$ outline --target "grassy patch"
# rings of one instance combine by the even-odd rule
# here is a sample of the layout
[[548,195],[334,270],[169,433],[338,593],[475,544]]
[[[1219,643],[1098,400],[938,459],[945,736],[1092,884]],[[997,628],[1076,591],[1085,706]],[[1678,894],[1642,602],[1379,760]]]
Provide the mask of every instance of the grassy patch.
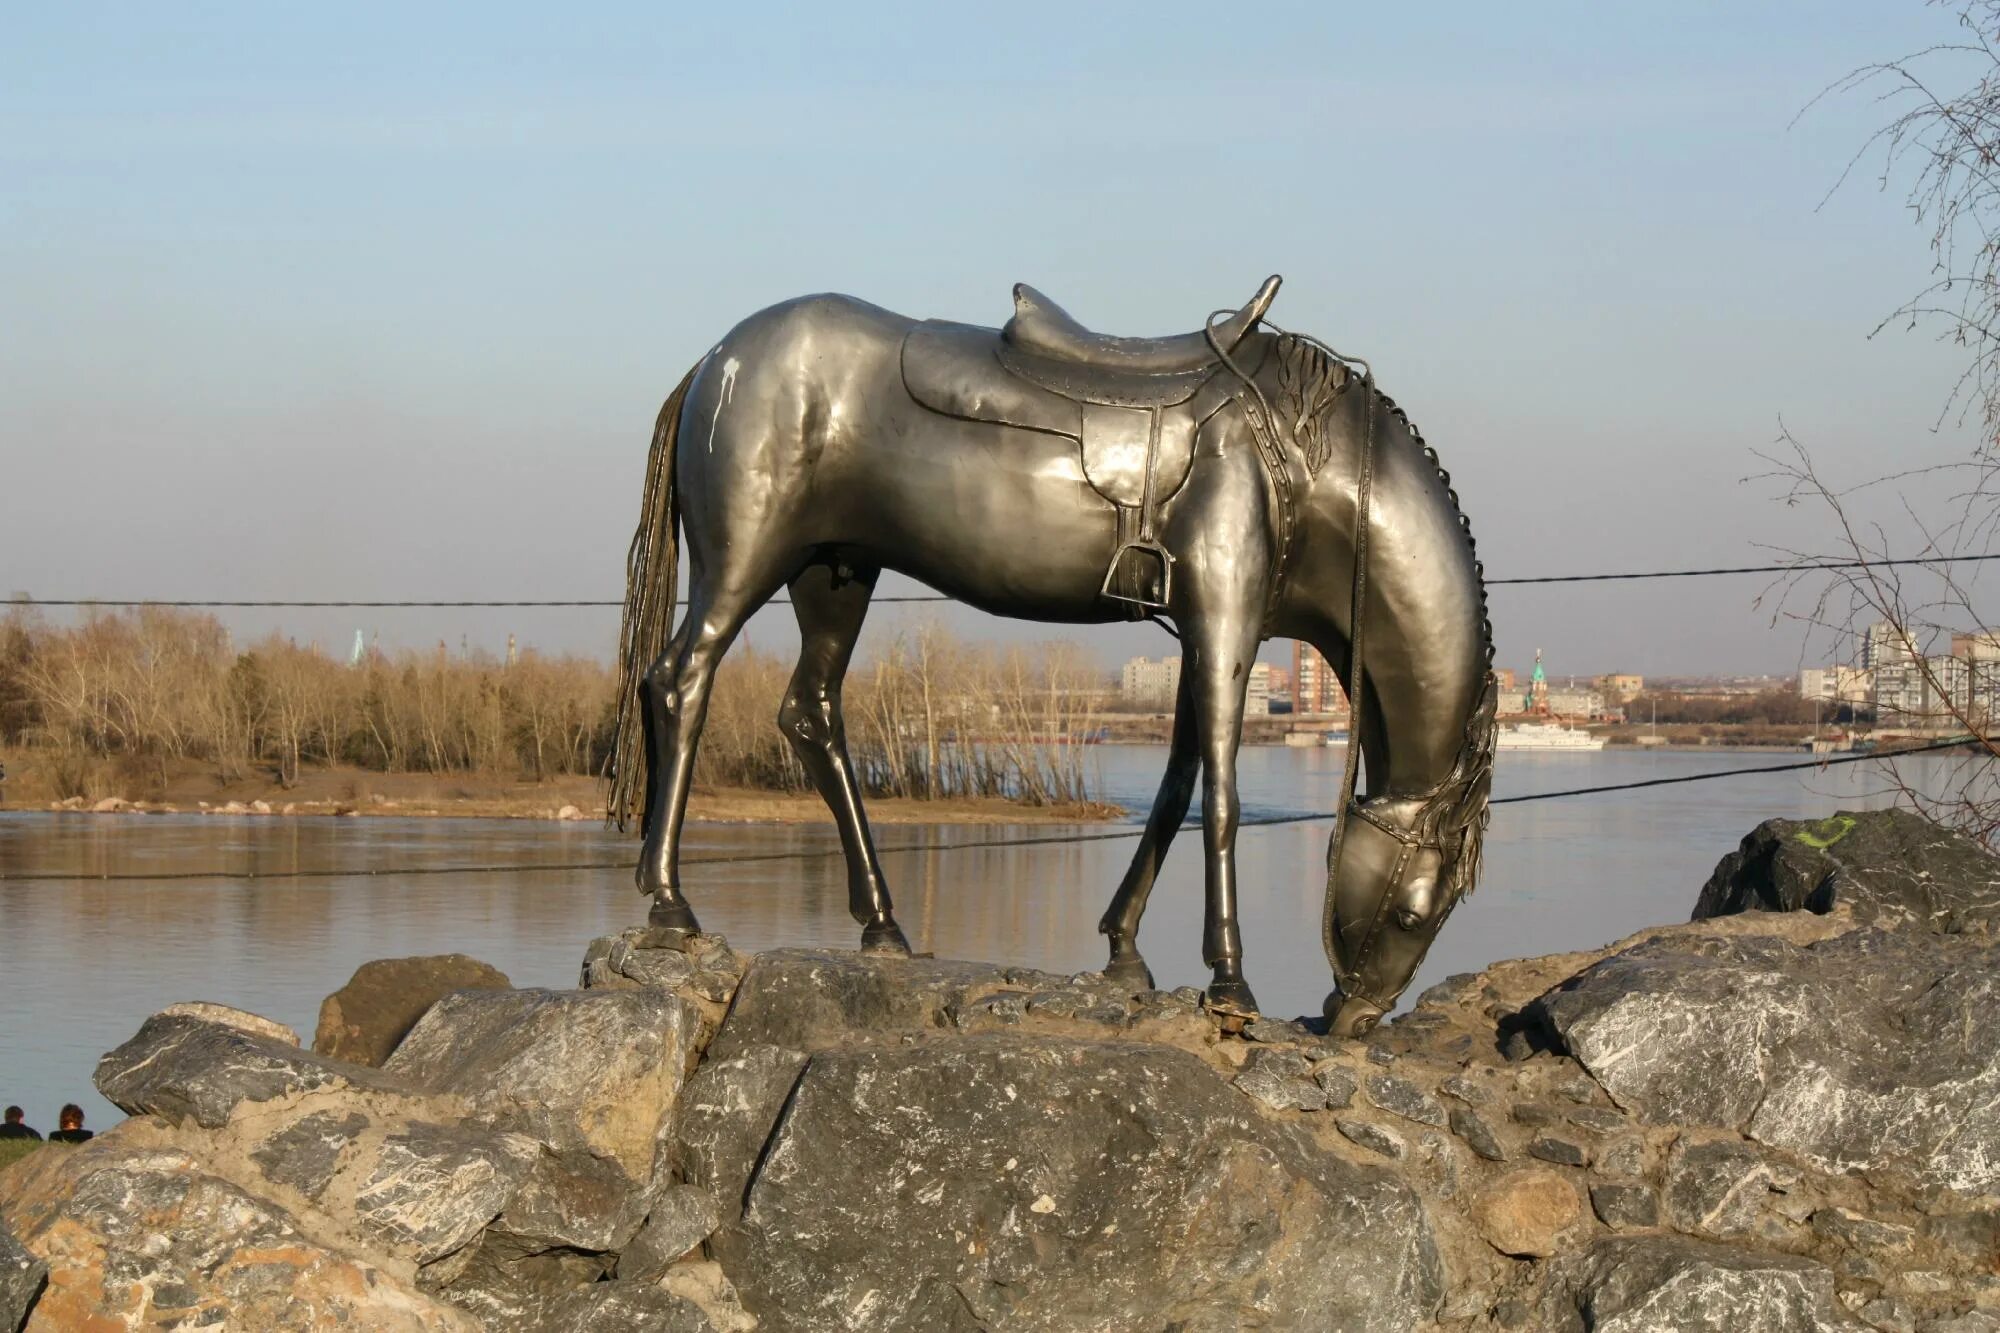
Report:
[[24,1139],[0,1139],[0,1169],[3,1169],[32,1152],[45,1146],[42,1142]]

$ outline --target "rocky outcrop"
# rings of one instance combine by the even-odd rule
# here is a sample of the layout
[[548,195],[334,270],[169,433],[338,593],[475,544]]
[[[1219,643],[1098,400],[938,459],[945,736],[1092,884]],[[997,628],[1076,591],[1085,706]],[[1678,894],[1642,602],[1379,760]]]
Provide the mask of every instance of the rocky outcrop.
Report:
[[767,1146],[741,1210],[712,1247],[766,1328],[1225,1327],[1252,1308],[1273,1327],[1332,1326],[1365,1332],[1416,1327],[1443,1297],[1443,1274],[1417,1193],[1386,1170],[1318,1150],[1307,1134],[1259,1115],[1194,1055],[1149,1045],[992,1033],[955,1040],[826,1051],[810,1059]]
[[1975,1193],[2000,1185],[2000,1027],[1989,1020],[2000,988],[2000,945],[1867,929],[1804,947],[1773,939],[1655,939],[1599,963],[1536,1002],[1530,1013],[1549,1028],[1557,1048],[1577,1059],[1621,1106],[1652,1125],[1715,1125],[1835,1172],[1899,1167],[1926,1184]]
[[[36,1300],[29,1328],[69,1328],[92,1316],[125,1325],[555,1330],[1329,1328],[1408,1333],[1902,1330],[1909,1333],[2000,1333],[2000,1027],[1989,1022],[2000,959],[1977,920],[1987,866],[1945,838],[1910,836],[1922,877],[1852,855],[1809,893],[1773,890],[1772,903],[1815,910],[1741,911],[1649,931],[1595,952],[1507,962],[1439,985],[1361,1044],[1272,1017],[1223,1027],[1198,995],[976,963],[788,949],[745,959],[718,939],[633,930],[588,946],[579,990],[455,989],[431,1001],[379,1068],[300,1048],[275,1024],[220,1006],[176,1006],[103,1060],[99,1085],[134,1117],[76,1153],[41,1152],[0,1174],[0,1217],[34,1258],[11,1269],[0,1231],[0,1300]],[[1726,860],[1717,881],[1748,883]]]
[[508,989],[511,984],[505,973],[461,953],[371,961],[360,966],[346,985],[322,1001],[313,1043],[314,1052],[360,1065],[380,1067],[412,1027],[443,996],[462,989]]
[[1858,922],[1890,928],[1909,926],[1935,933],[1991,933],[2000,922],[2000,861],[1979,843],[1905,810],[1842,812],[1821,821],[1768,820],[1746,836],[1738,849],[1723,858],[1699,896],[1693,917],[1697,920],[1746,911],[1825,913],[1840,905],[1849,908]]

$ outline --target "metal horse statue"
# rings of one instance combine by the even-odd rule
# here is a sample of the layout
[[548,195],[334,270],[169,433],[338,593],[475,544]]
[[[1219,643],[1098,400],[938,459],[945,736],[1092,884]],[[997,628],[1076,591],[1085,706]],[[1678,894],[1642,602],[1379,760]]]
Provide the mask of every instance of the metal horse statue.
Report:
[[[1178,632],[1185,656],[1166,773],[1133,861],[1102,920],[1112,976],[1151,984],[1135,940],[1148,894],[1201,774],[1206,891],[1203,957],[1212,970],[1209,1004],[1227,1014],[1256,1012],[1243,972],[1233,851],[1239,822],[1235,769],[1249,669],[1267,636],[1306,640],[1333,662],[1357,705],[1339,821],[1330,850],[1322,936],[1338,987],[1325,1008],[1333,1032],[1364,1034],[1395,1004],[1446,917],[1477,880],[1494,739],[1491,631],[1472,537],[1437,459],[1360,361],[1265,322],[1280,280],[1273,276],[1241,311],[1218,311],[1196,332],[1158,339],[1094,334],[1025,285],[1004,330],[910,319],[842,295],[807,296],[755,313],[731,330],[672,391],[657,420],[640,523],[629,560],[620,720],[610,807],[620,823],[642,808],[644,841],[636,879],[658,928],[696,930],[677,866],[685,808],[714,671],[748,616],[787,587],[803,644],[777,720],[837,821],[864,950],[906,954],[844,742],[841,685],[881,570],[894,569],[989,613],[1067,624],[1158,617]],[[679,525],[691,563],[687,610],[670,639]],[[1366,752],[1367,793],[1354,800],[1358,758]]]

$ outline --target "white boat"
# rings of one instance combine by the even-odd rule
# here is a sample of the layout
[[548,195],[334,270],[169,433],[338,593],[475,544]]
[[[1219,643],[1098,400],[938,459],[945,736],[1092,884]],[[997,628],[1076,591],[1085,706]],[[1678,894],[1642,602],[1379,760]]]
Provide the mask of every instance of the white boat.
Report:
[[1605,738],[1554,723],[1524,723],[1501,728],[1498,732],[1497,749],[1504,750],[1575,751],[1595,751],[1603,749],[1606,743]]

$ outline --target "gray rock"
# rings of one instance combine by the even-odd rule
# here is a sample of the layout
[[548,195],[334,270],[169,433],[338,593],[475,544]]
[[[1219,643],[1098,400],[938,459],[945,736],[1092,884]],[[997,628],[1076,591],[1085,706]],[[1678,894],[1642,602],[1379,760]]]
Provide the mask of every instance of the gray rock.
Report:
[[427,1090],[467,1097],[503,1126],[557,1147],[577,1145],[614,1162],[635,1178],[650,1179],[656,1148],[680,1094],[697,1019],[687,1002],[660,990],[560,991],[525,989],[459,991],[442,998],[404,1039],[385,1066],[387,1072]]
[[1440,1128],[1447,1126],[1448,1117],[1442,1105],[1416,1084],[1407,1079],[1391,1075],[1373,1075],[1366,1082],[1367,1099],[1378,1108],[1418,1123]]
[[1824,1333],[1860,1329],[1837,1304],[1832,1272],[1806,1259],[1668,1237],[1621,1237],[1599,1241],[1586,1252],[1555,1259],[1536,1327],[1546,1333],[1666,1333],[1670,1330],[1725,1330],[1729,1333]]
[[[1923,1219],[1922,1228],[1924,1237],[1953,1254],[1969,1266],[1981,1271],[2000,1270],[2000,1210],[1989,1206],[1966,1212],[1934,1214]],[[1813,1224],[1820,1225],[1816,1214]]]
[[1643,1184],[1602,1183],[1592,1185],[1589,1192],[1594,1213],[1607,1225],[1619,1229],[1656,1227],[1659,1223],[1658,1196],[1652,1187]]
[[687,1255],[711,1236],[722,1221],[718,1206],[707,1190],[687,1185],[670,1188],[655,1202],[644,1224],[620,1254],[617,1272],[621,1279],[657,1280],[669,1266]]
[[1957,1316],[1935,1320],[1923,1326],[1923,1333],[2000,1333],[2000,1315],[1987,1310],[1975,1309]]
[[1317,1111],[1325,1108],[1327,1102],[1325,1089],[1308,1075],[1309,1065],[1305,1057],[1293,1051],[1265,1048],[1252,1050],[1247,1066],[1232,1080],[1236,1088],[1264,1105],[1279,1110]]
[[378,1072],[350,1065],[232,1025],[210,1022],[183,1015],[157,1015],[148,1019],[135,1036],[100,1060],[95,1073],[96,1087],[109,1100],[131,1115],[154,1114],[177,1124],[190,1120],[208,1130],[222,1127],[239,1105],[265,1103],[300,1093],[351,1088],[409,1093],[409,1084]]
[[1724,857],[1702,891],[1694,914],[1696,920],[1752,910],[1829,912],[1837,905],[1848,906],[1860,922],[1889,928],[1907,926],[1938,933],[1991,933],[2000,919],[2000,862],[1977,842],[1904,810],[1843,812],[1817,822],[1770,819],[1746,836],[1738,850]]
[[543,1327],[552,1330],[617,1330],[621,1333],[714,1333],[714,1326],[698,1306],[649,1282],[616,1280],[596,1283],[570,1291],[549,1302],[542,1317]]
[[48,1282],[34,1314],[35,1324],[52,1328],[236,1328],[304,1332],[324,1328],[469,1331],[473,1324],[461,1313],[430,1299],[389,1272],[327,1245],[278,1204],[207,1173],[187,1153],[132,1143],[115,1128],[74,1151],[47,1156],[29,1173],[10,1171],[0,1176],[8,1210],[27,1244],[51,1258]]
[[615,1162],[583,1150],[567,1149],[542,1153],[528,1179],[509,1202],[497,1225],[506,1231],[550,1245],[560,1245],[588,1251],[619,1250],[640,1227],[649,1205],[648,1181],[629,1174]]
[[1863,1322],[1880,1333],[1915,1333],[1916,1327],[1915,1315],[1908,1303],[1892,1297],[1883,1297],[1868,1303],[1861,1308],[1859,1314]]
[[379,1067],[431,1005],[447,993],[466,988],[505,989],[512,985],[504,973],[464,954],[453,954],[370,961],[358,968],[346,985],[323,1000],[312,1047],[315,1052],[357,1064]]
[[245,1010],[213,1002],[193,1001],[173,1004],[158,1012],[171,1016],[183,1016],[237,1027],[294,1046],[301,1044],[297,1033],[288,1026]]
[[1406,1146],[1401,1137],[1388,1128],[1357,1118],[1343,1118],[1336,1122],[1337,1132],[1352,1142],[1384,1157],[1399,1160],[1406,1156]]
[[1584,1146],[1555,1134],[1544,1133],[1536,1136],[1529,1145],[1528,1152],[1530,1156],[1553,1164],[1577,1167],[1588,1165],[1590,1159],[1589,1152]]
[[[1844,1208],[1828,1207],[1814,1211],[1810,1219],[1813,1230],[1819,1234],[1840,1240],[1851,1248],[1904,1255],[1914,1248],[1916,1237],[1915,1229],[1909,1226],[1875,1220]],[[1989,1247],[1977,1256],[1989,1264],[1994,1255]]]
[[1667,1215],[1673,1226],[1691,1234],[1720,1239],[1740,1238],[1755,1233],[1770,1193],[1781,1185],[1783,1177],[1755,1146],[1734,1142],[1690,1142],[1683,1138],[1669,1151],[1666,1168],[1665,1197]]
[[293,1188],[308,1199],[318,1200],[335,1173],[344,1154],[370,1124],[369,1117],[357,1111],[324,1110],[309,1114],[275,1132],[249,1154],[270,1181]]
[[1451,1109],[1449,1116],[1449,1127],[1479,1156],[1491,1161],[1503,1161],[1506,1157],[1505,1151],[1494,1132],[1484,1119],[1468,1106],[1456,1106]]
[[[1387,1172],[1325,1156],[1297,1128],[1256,1114],[1193,1055],[1128,1043],[986,1034],[818,1053],[806,1068],[751,1184],[742,1222],[725,1226],[709,1243],[768,1332],[843,1326],[877,1329],[1229,1326],[1251,1308],[1268,1327],[1334,1327],[1362,1332],[1415,1329],[1442,1299],[1442,1269],[1417,1195]],[[885,1227],[883,1218],[923,1220]]]
[[1357,1081],[1351,1073],[1333,1060],[1319,1064],[1313,1076],[1324,1094],[1327,1109],[1340,1109],[1349,1106],[1358,1090]]
[[1602,1145],[1595,1154],[1595,1168],[1604,1175],[1620,1177],[1636,1177],[1645,1173],[1645,1144],[1637,1135],[1629,1135]]
[[8,1228],[4,1219],[0,1219],[0,1333],[18,1333],[43,1290],[48,1276],[48,1265],[23,1247]]
[[1521,1102],[1511,1109],[1510,1116],[1517,1123],[1533,1128],[1550,1128],[1562,1122],[1563,1114],[1556,1108],[1546,1103],[1534,1102]]
[[708,1190],[727,1219],[741,1213],[748,1182],[808,1058],[802,1051],[763,1045],[730,1059],[706,1061],[684,1087],[675,1130],[676,1159],[685,1179]]
[[445,1265],[426,1272],[427,1286],[456,1306],[476,1316],[488,1333],[595,1333],[596,1328],[617,1326],[559,1321],[559,1311],[573,1294],[606,1283],[614,1263],[612,1257],[524,1239],[498,1228],[490,1228]]
[[2000,1026],[1986,1020],[2000,991],[2000,951],[1977,940],[1861,930],[1801,948],[1771,937],[1662,936],[1608,958],[1535,1001],[1529,1011],[1562,1049],[1582,1063],[1622,1107],[1651,1123],[1722,1126],[1792,1152],[1833,1173],[1900,1164],[1928,1184],[1979,1194],[2000,1182]]
[[1493,1099],[1492,1090],[1485,1084],[1465,1074],[1459,1074],[1446,1079],[1440,1086],[1440,1091],[1444,1094],[1472,1106],[1484,1106]]
[[497,1128],[527,1136],[548,1147],[508,1206],[503,1225],[517,1235],[587,1250],[613,1250],[630,1237],[645,1215],[647,1191],[667,1141],[700,1020],[690,1001],[649,986],[630,990],[551,991],[531,989],[454,992],[435,1004],[392,1055],[386,1070],[432,1091],[465,1097]]
[[793,949],[759,954],[750,962],[710,1054],[713,1059],[728,1060],[756,1046],[773,1045],[810,1052],[834,1046],[852,1035],[934,1030],[955,1025],[955,1013],[984,994],[1020,992],[1024,1012],[1028,992],[1069,990],[1069,978],[973,962],[887,957],[834,951]]
[[1593,1107],[1581,1107],[1569,1112],[1566,1117],[1571,1124],[1590,1133],[1599,1135],[1620,1133],[1630,1129],[1633,1125],[1629,1118],[1616,1112]]
[[359,1224],[392,1252],[423,1265],[454,1252],[478,1235],[513,1198],[541,1156],[536,1144],[526,1138],[463,1127],[412,1122],[385,1137],[375,1154],[373,1168],[355,1192],[352,1207]]

